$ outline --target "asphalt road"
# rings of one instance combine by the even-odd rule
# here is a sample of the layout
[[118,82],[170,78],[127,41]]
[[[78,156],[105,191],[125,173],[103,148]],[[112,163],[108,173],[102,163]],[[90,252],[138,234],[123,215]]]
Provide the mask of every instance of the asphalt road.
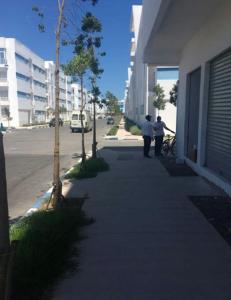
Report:
[[[23,215],[33,204],[36,198],[51,187],[53,171],[53,155],[54,133],[54,128],[44,128],[40,129],[26,129],[16,130],[4,136],[4,145],[6,161],[7,184],[8,190],[9,215],[11,219]],[[69,127],[65,126],[65,127],[60,128],[60,155],[61,161],[60,163],[61,175],[74,164],[75,164],[77,159],[73,157],[75,153],[81,154],[81,133],[71,133]],[[97,120],[97,140],[99,144],[105,134],[110,126],[106,125],[106,120]],[[92,146],[92,131],[85,134],[86,151],[90,151]]]

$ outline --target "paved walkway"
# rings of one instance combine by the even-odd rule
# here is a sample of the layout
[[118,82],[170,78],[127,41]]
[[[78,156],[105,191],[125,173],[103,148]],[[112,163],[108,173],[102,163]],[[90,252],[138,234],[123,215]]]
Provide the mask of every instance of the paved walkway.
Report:
[[124,127],[125,125],[125,123],[123,119],[122,119],[119,125],[119,130],[118,128],[117,136],[119,140],[142,140],[142,136],[133,135],[128,131],[126,131]]
[[88,238],[81,242],[81,249],[79,270],[71,278],[63,280],[58,286],[54,295],[54,300],[193,300],[231,300],[231,249],[215,230],[189,200],[187,195],[216,195],[222,193],[198,176],[190,177],[170,177],[158,159],[144,159],[142,155],[141,142],[115,141],[105,141],[105,147],[100,153],[110,163],[111,171],[99,174],[96,178],[77,182],[72,186],[69,192],[72,196],[88,192],[90,197],[84,205],[85,212],[96,219],[96,223],[83,229]]

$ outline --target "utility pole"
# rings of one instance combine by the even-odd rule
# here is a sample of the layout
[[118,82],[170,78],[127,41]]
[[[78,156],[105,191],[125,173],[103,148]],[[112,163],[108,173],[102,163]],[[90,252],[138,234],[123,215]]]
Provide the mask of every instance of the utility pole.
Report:
[[6,280],[7,266],[10,249],[9,226],[8,208],[7,195],[6,170],[5,172],[5,158],[3,144],[3,135],[0,130],[0,299],[4,299],[5,292],[6,286]]

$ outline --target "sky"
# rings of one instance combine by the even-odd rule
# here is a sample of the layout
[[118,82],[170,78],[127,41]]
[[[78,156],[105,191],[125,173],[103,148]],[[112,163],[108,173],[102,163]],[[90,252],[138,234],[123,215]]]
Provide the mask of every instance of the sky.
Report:
[[[69,19],[74,10],[75,22],[78,26],[81,17],[86,11],[90,11],[101,21],[103,28],[101,35],[103,36],[103,41],[101,49],[106,52],[106,56],[102,58],[101,65],[104,70],[99,86],[103,94],[108,90],[110,91],[120,99],[124,98],[125,81],[127,78],[127,71],[130,61],[130,42],[132,35],[130,32],[130,25],[131,9],[132,5],[142,4],[142,0],[100,0],[94,8],[88,4],[82,3],[80,7],[81,0],[66,0],[67,6],[66,13]],[[46,60],[55,60],[55,28],[57,17],[57,0],[1,0],[0,21],[0,36],[15,38],[24,44],[39,56]],[[46,27],[45,33],[40,33],[37,26],[39,22],[39,17],[31,10],[34,5],[39,7],[44,14],[44,23]],[[73,56],[71,47],[62,47],[60,57],[61,63],[65,63]],[[67,32],[68,36],[73,36],[76,28],[72,25],[68,25]]]

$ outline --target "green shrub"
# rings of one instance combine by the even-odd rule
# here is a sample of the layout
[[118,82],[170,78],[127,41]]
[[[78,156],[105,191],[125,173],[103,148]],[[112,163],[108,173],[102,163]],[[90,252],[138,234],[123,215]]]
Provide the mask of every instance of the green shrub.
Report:
[[73,179],[71,178],[80,179],[96,177],[98,172],[106,171],[109,170],[109,165],[105,162],[103,158],[99,158],[93,159],[92,158],[87,160],[86,161],[84,165],[79,164],[74,167],[65,177],[67,179]]
[[30,216],[24,218],[17,223],[11,226],[10,232],[11,240],[19,240],[14,259],[12,289],[13,292],[12,299],[23,300],[36,300],[43,299],[43,293],[48,290],[51,285],[55,283],[58,278],[64,275],[67,270],[76,266],[76,260],[71,262],[71,258],[74,253],[74,245],[77,240],[81,238],[80,233],[80,227],[90,223],[79,208],[72,207],[54,210],[37,212]]
[[125,118],[125,129],[130,132],[132,133],[130,134],[137,135],[142,135],[140,126],[138,125],[133,121],[127,118]]
[[142,135],[141,130],[137,125],[134,125],[130,127],[130,131],[132,135],[141,135],[141,133]]

